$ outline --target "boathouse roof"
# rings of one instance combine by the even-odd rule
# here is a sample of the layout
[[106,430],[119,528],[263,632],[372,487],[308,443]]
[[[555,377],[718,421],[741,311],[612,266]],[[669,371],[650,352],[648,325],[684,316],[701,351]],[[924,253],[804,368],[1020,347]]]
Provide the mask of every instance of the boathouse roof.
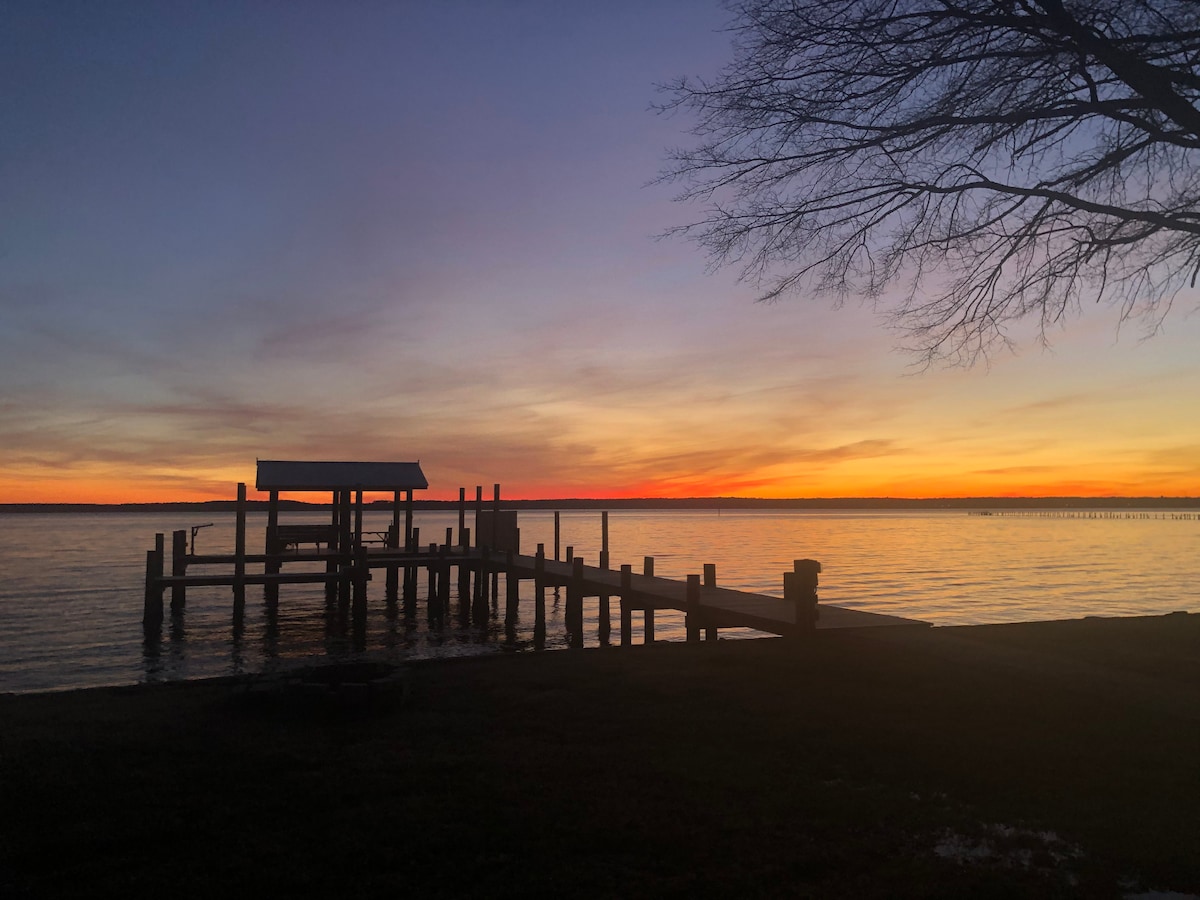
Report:
[[428,488],[428,483],[418,462],[293,461],[272,460],[258,460],[256,488],[261,491],[332,491],[337,490],[396,491]]

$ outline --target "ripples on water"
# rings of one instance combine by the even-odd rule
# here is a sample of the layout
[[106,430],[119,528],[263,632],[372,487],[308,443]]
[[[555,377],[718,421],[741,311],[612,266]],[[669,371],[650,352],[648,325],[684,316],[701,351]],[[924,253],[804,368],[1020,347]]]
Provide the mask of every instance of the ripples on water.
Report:
[[[612,567],[628,562],[641,572],[643,555],[654,555],[656,575],[681,578],[714,562],[722,586],[782,595],[782,575],[797,557],[822,561],[821,602],[952,625],[1200,610],[1200,520],[1154,511],[1146,518],[1062,518],[1031,516],[969,516],[963,512],[787,512],[727,511],[619,511],[608,516]],[[189,588],[185,616],[164,623],[161,640],[144,642],[140,623],[145,554],[157,532],[169,533],[210,519],[188,513],[0,515],[0,690],[19,691],[203,677],[270,670],[325,660],[371,659],[385,661],[518,650],[532,647],[532,583],[523,583],[520,627],[506,634],[502,612],[485,627],[461,627],[453,614],[442,631],[427,627],[423,576],[412,619],[387,613],[381,576],[372,582],[365,640],[359,642],[327,620],[322,588],[284,585],[275,622],[268,621],[257,588],[248,588],[244,627],[233,633],[231,588]],[[601,545],[601,514],[594,510],[561,513],[561,543],[595,564]],[[522,510],[520,521],[525,552],[541,542],[553,553],[553,514]],[[233,514],[220,514],[216,525],[198,533],[198,552],[233,552]],[[415,522],[427,543],[458,523],[456,512],[417,512]],[[547,600],[547,648],[564,647],[563,601]],[[682,640],[682,615],[660,612],[655,625],[658,639]],[[248,548],[255,553],[265,531],[265,515],[248,516]],[[591,597],[584,608],[588,644],[596,644],[597,602]],[[390,514],[368,513],[364,528],[386,530]],[[326,514],[283,514],[284,522],[326,521]],[[640,617],[635,615],[635,642],[640,642]]]

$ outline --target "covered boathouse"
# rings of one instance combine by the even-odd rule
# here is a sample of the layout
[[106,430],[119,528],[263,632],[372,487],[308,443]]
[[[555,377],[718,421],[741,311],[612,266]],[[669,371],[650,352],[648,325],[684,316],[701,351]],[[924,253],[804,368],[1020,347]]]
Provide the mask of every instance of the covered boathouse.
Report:
[[[256,490],[269,493],[267,548],[275,548],[298,540],[322,542],[345,553],[354,553],[365,541],[362,525],[364,493],[393,493],[392,526],[387,535],[380,535],[385,546],[410,548],[412,531],[413,491],[428,489],[428,482],[418,462],[293,461],[281,460],[257,460]],[[329,528],[321,526],[288,526],[281,531],[278,521],[280,492],[329,492],[332,498],[332,516]],[[404,541],[400,541],[401,514],[404,510]],[[312,534],[301,536],[293,531],[309,528]]]

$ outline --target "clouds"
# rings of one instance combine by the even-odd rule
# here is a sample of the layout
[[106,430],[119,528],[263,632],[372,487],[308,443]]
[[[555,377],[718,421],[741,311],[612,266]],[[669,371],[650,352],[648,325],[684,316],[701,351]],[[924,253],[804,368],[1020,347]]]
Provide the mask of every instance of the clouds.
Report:
[[456,496],[457,487],[501,481],[509,495],[806,495],[1047,492],[1062,484],[1180,493],[1194,482],[1198,427],[1177,413],[1200,389],[1193,353],[1200,321],[1142,351],[1099,327],[1062,342],[1058,354],[999,361],[989,372],[937,372],[910,379],[871,309],[850,304],[838,313],[804,300],[763,307],[728,272],[711,275],[695,247],[653,236],[688,215],[649,183],[686,123],[648,113],[656,81],[717,68],[728,53],[723,10],[689,3],[485,4],[90,5],[14,3],[0,12],[0,64],[7,81],[0,163],[0,501],[228,497],[233,482],[252,479],[253,458],[421,459],[437,496]]

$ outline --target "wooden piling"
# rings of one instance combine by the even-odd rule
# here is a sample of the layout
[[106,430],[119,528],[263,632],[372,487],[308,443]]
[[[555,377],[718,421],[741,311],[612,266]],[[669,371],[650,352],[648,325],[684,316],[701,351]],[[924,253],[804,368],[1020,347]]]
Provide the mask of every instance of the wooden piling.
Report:
[[698,641],[700,637],[700,597],[701,577],[697,574],[688,574],[687,579],[685,615],[686,638],[688,642]]
[[438,573],[438,603],[443,615],[449,614],[450,602],[450,573],[451,565],[449,556],[451,535],[447,534],[447,544],[439,548]]
[[159,628],[163,620],[163,589],[161,583],[164,565],[163,557],[164,549],[164,538],[162,534],[156,534],[155,548],[147,551],[145,578],[145,591],[143,625],[147,628]]
[[234,598],[235,618],[239,618],[244,611],[245,593],[246,543],[246,483],[239,483],[237,487],[237,493],[235,527],[235,566],[233,588]]
[[557,561],[560,559],[560,511],[554,511],[554,560]]
[[632,566],[628,564],[623,564],[620,570],[621,574],[620,612],[621,646],[632,646],[632,610],[633,606],[632,587]]
[[480,526],[482,518],[483,503],[482,486],[477,484],[476,488],[475,505],[475,536],[477,548],[480,534]]
[[[264,552],[267,558],[264,567],[264,574],[278,574],[281,569],[281,563],[278,555],[282,548],[278,545],[279,491],[273,490],[269,492],[268,515]],[[264,599],[269,610],[277,608],[279,593],[279,584],[268,582],[264,587]]]
[[464,547],[469,547],[469,539],[465,538],[466,530],[466,491],[465,487],[459,487],[459,494],[458,517],[459,541],[459,546]]
[[[705,587],[715,589],[717,585],[716,578],[716,565],[710,563],[703,566],[703,583]],[[718,632],[716,627],[706,623],[705,628],[705,639],[710,641],[718,639]]]
[[[644,644],[652,644],[655,640],[655,607],[648,605],[643,609],[644,623]],[[643,564],[643,574],[648,577],[654,577],[655,560],[653,556],[645,556]]]
[[[602,645],[607,645],[611,635],[611,611],[610,596],[605,593],[601,593],[598,598],[598,636]],[[600,568],[607,570],[609,566],[609,558],[608,549],[600,551]],[[607,545],[607,513],[605,513],[604,544]]]
[[510,550],[507,555],[507,565],[505,578],[506,586],[505,625],[510,627],[515,626],[518,618],[519,602],[519,590],[520,580],[515,571],[514,564],[514,553]]
[[566,612],[569,646],[573,648],[583,648],[583,557],[572,557],[572,573],[567,592],[567,608]]
[[538,543],[535,559],[535,644],[544,643],[546,624],[545,599],[545,544]]
[[808,559],[794,560],[793,572],[785,573],[784,586],[785,599],[791,600],[795,606],[795,628],[797,634],[806,634],[815,630],[819,615],[817,587],[821,565],[819,561]]
[[[175,530],[172,534],[172,576],[186,576],[187,560],[187,530]],[[171,589],[171,608],[172,614],[177,614],[183,611],[186,605],[186,586],[182,583],[174,583]]]

